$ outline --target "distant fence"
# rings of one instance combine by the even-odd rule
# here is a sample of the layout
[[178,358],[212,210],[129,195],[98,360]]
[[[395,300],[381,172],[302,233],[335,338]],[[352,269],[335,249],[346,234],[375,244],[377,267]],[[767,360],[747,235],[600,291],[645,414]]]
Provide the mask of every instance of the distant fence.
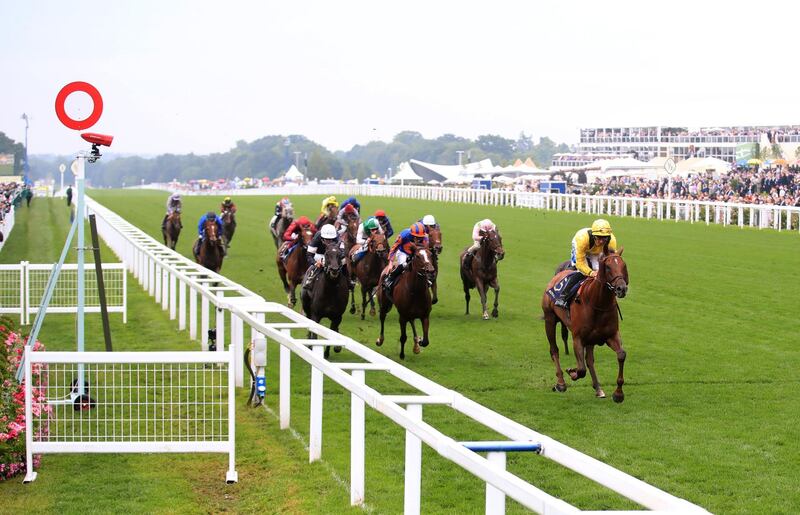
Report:
[[[36,352],[26,346],[24,363],[25,385],[27,483],[34,480],[33,455],[43,453],[183,453],[214,452],[229,454],[228,482],[235,482],[235,400],[232,352]],[[36,369],[40,379],[39,384],[32,384],[32,369]],[[34,418],[34,394],[42,415]],[[79,377],[87,387],[79,393],[76,386]]]
[[0,221],[0,233],[2,233],[2,241],[0,241],[0,250],[1,252],[10,234],[14,227],[15,221],[15,213],[16,209],[12,206],[8,213],[5,214],[2,221]]
[[[39,304],[44,294],[49,277],[53,269],[53,264],[34,264],[24,261],[17,264],[0,264],[0,314],[19,314],[21,326],[29,324],[31,316],[39,312]],[[103,263],[102,267],[105,286],[107,309],[109,313],[122,313],[123,323],[127,323],[127,282],[126,265],[122,263]],[[47,309],[47,313],[77,313],[77,264],[63,264],[53,294]],[[100,313],[100,307],[96,273],[93,266],[87,266],[84,271],[85,281],[85,313]]]
[[[351,393],[350,499],[352,505],[362,505],[365,499],[365,408],[369,407],[384,415],[405,430],[404,510],[412,515],[420,512],[422,473],[422,444],[484,481],[486,485],[486,513],[504,513],[507,495],[537,513],[560,514],[580,513],[575,507],[543,491],[505,469],[506,452],[526,450],[559,463],[611,489],[651,510],[691,513],[708,513],[701,508],[652,486],[503,416],[414,372],[352,339],[314,322],[281,304],[270,302],[223,276],[208,270],[161,244],[102,205],[87,198],[87,210],[95,214],[99,232],[111,249],[124,261],[140,284],[183,330],[188,327],[191,338],[198,338],[197,323],[201,322],[201,349],[207,349],[207,334],[213,310],[217,354],[227,347],[232,354],[233,380],[237,386],[244,387],[243,354],[247,326],[251,340],[265,336],[270,344],[279,344],[278,383],[279,424],[282,429],[290,428],[292,354],[310,365],[309,462],[321,460],[323,445],[323,382],[326,377]],[[423,419],[423,405],[445,405],[462,416],[492,430],[508,440],[498,442],[457,442]],[[366,373],[391,375],[420,393],[410,395],[386,395],[365,384]],[[331,346],[343,346],[343,355],[354,355],[354,362],[330,362],[324,358],[324,349]],[[318,338],[308,339],[309,331]]]
[[[380,196],[448,202],[543,209],[547,210],[663,220],[685,221],[691,223],[720,224],[726,226],[751,227],[762,229],[793,230],[800,232],[800,207],[671,199],[529,192],[502,190],[483,190],[422,186],[364,185],[348,185],[344,184],[312,185],[290,185],[273,188],[224,190],[180,191],[187,195],[309,195]],[[151,189],[171,190],[168,185],[149,185]]]

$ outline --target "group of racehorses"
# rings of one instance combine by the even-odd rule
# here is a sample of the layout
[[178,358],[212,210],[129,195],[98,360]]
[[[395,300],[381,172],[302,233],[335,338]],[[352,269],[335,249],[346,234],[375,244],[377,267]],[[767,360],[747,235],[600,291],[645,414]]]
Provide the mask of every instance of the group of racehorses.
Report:
[[[413,333],[413,352],[417,354],[430,343],[428,335],[432,305],[437,303],[438,260],[443,249],[441,229],[437,226],[429,227],[428,245],[413,245],[407,268],[393,284],[391,292],[384,291],[383,278],[388,271],[389,243],[381,232],[368,237],[364,255],[353,265],[353,255],[357,249],[358,217],[344,218],[346,226],[340,237],[345,251],[337,244],[325,249],[322,272],[316,275],[312,283],[301,289],[301,301],[304,314],[317,323],[328,317],[333,331],[338,331],[349,300],[351,315],[356,312],[354,282],[361,285],[361,320],[365,318],[367,303],[372,317],[376,315],[375,297],[378,301],[381,330],[375,344],[383,344],[385,318],[393,307],[397,308],[400,327],[400,358],[404,359],[408,323]],[[566,369],[573,381],[585,377],[588,368],[596,397],[605,397],[594,367],[594,346],[607,344],[616,354],[618,362],[617,386],[612,396],[615,402],[623,402],[623,369],[626,356],[619,332],[619,309],[616,299],[624,297],[628,286],[628,271],[621,252],[606,250],[596,275],[583,283],[576,298],[567,309],[558,307],[546,292],[572,271],[558,271],[548,284],[542,297],[545,329],[557,378],[553,391],[563,392],[567,389],[560,363],[556,332],[559,322],[566,354],[569,331],[572,335],[576,367]],[[480,296],[484,320],[490,317],[487,307],[487,292],[490,287],[496,292],[491,317],[498,317],[499,282],[496,265],[505,255],[499,231],[481,232],[480,245],[469,265],[465,266],[465,250],[460,255],[460,270],[466,305],[465,313],[469,314],[470,290],[474,287]],[[292,206],[287,204],[272,233],[278,253],[276,263],[290,308],[296,305],[296,287],[302,284],[308,267],[306,251],[313,234],[312,230],[302,230],[293,251],[282,259],[280,251],[280,236],[293,220]],[[218,273],[224,257],[214,219],[206,221],[206,237],[200,246],[197,262]],[[174,249],[180,230],[180,214],[176,213],[168,219],[164,232],[165,244]],[[232,213],[223,214],[225,245],[230,244],[236,225]],[[336,222],[336,212],[332,211],[318,221],[319,225]],[[421,321],[422,335],[417,335],[416,320]],[[329,356],[329,346],[324,355]]]
[[[223,234],[218,234],[218,228],[215,219],[207,218],[204,223],[204,237],[201,241],[195,254],[195,261],[208,269],[218,273],[221,268],[227,250],[234,236],[237,224],[234,213],[229,210],[223,210],[220,217],[222,221]],[[162,232],[165,246],[175,250],[182,227],[180,210],[176,210],[168,214]]]

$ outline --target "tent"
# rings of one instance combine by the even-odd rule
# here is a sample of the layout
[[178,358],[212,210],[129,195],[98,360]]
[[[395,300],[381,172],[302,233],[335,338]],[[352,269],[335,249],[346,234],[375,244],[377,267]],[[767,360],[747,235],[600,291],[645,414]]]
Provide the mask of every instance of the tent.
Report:
[[292,165],[286,173],[283,178],[287,181],[299,182],[303,181],[304,177],[298,170],[295,165]]
[[409,164],[408,162],[403,162],[398,166],[398,170],[396,174],[390,178],[390,182],[394,183],[398,181],[402,185],[408,182],[422,182],[423,178],[416,174]]

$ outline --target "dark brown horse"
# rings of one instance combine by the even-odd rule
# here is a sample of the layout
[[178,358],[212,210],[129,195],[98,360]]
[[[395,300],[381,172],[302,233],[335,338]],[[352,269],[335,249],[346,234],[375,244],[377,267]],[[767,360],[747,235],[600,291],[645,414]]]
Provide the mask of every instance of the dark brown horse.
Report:
[[489,320],[489,315],[487,308],[487,287],[493,288],[495,292],[494,304],[491,316],[497,318],[499,314],[498,309],[498,299],[500,288],[497,273],[497,263],[504,258],[504,251],[500,234],[494,230],[481,231],[480,247],[475,253],[468,270],[464,264],[465,251],[460,254],[460,269],[466,304],[465,314],[469,315],[470,289],[476,288],[480,296],[484,320]]
[[[349,282],[345,266],[344,256],[339,249],[338,245],[331,245],[326,249],[324,264],[322,273],[317,273],[311,284],[301,289],[301,300],[305,316],[316,322],[320,322],[321,318],[328,318],[331,322],[330,329],[338,332],[343,314],[347,307],[349,288]],[[329,358],[330,348],[326,346],[324,353],[325,358]],[[334,347],[335,352],[340,352],[341,347]]]
[[282,242],[282,238],[283,234],[293,220],[294,214],[293,206],[290,204],[284,204],[281,210],[281,214],[279,219],[275,224],[274,229],[270,227],[270,232],[273,238],[276,248],[278,248]]
[[209,217],[204,224],[204,230],[205,236],[200,243],[195,256],[196,262],[208,269],[218,273],[220,271],[224,257],[224,251],[215,219]]
[[[384,271],[379,281],[378,294],[381,328],[380,337],[375,341],[378,346],[382,345],[384,340],[384,324],[387,313],[391,310],[393,304],[397,307],[401,332],[400,341],[401,345],[400,354],[401,359],[405,358],[404,347],[407,339],[406,326],[410,321],[414,339],[413,353],[418,354],[421,346],[426,348],[429,344],[428,332],[429,328],[429,317],[432,303],[429,289],[433,279],[434,273],[430,249],[423,247],[412,246],[413,254],[409,257],[410,263],[407,268],[394,283],[391,301],[383,289],[383,275],[388,273],[388,267]],[[421,319],[423,334],[422,338],[418,338],[414,320]]]
[[546,292],[572,271],[560,272],[550,280],[543,296],[542,303],[547,338],[550,346],[550,354],[556,368],[557,384],[553,387],[554,391],[563,392],[567,389],[559,359],[559,351],[556,339],[556,327],[557,323],[567,326],[572,334],[574,352],[576,359],[576,368],[570,368],[566,371],[574,381],[585,376],[588,367],[597,398],[605,398],[605,393],[599,383],[594,365],[594,346],[606,344],[617,354],[618,366],[617,387],[612,396],[615,402],[621,402],[625,399],[622,387],[624,383],[623,369],[626,356],[619,331],[618,307],[616,299],[625,297],[629,281],[627,267],[622,258],[622,249],[617,253],[609,251],[606,246],[605,255],[600,261],[596,277],[587,279],[579,291],[578,296],[571,304],[569,310],[555,306],[553,300]]
[[313,236],[312,230],[304,230],[300,232],[302,240],[287,258],[285,262],[280,258],[285,245],[287,247],[293,243],[286,242],[278,248],[276,259],[277,269],[287,295],[287,303],[288,307],[293,308],[297,301],[295,292],[297,285],[301,284],[305,273],[309,266],[307,262],[306,253],[307,246]]
[[162,230],[164,241],[164,245],[173,250],[176,248],[177,243],[182,226],[180,217],[180,213],[176,210],[171,213],[167,218],[165,225]]
[[[362,298],[362,304],[361,319],[365,320],[366,304],[370,303],[370,315],[375,317],[375,308],[373,291],[378,284],[382,271],[386,266],[388,262],[388,247],[385,235],[381,233],[377,233],[370,236],[367,241],[367,250],[352,268],[354,277],[356,277],[361,286]],[[351,313],[355,312],[355,305],[351,295]],[[354,247],[351,252],[350,263],[352,263],[352,256],[359,247]]]
[[437,226],[433,227],[430,227],[428,235],[429,239],[429,248],[431,249],[431,253],[434,269],[433,283],[431,288],[432,292],[432,304],[436,304],[438,301],[437,289],[438,269],[438,259],[443,249],[441,229]]
[[223,223],[223,231],[224,239],[226,247],[229,247],[234,235],[236,228],[236,223],[235,214],[230,210],[222,210],[221,218]]

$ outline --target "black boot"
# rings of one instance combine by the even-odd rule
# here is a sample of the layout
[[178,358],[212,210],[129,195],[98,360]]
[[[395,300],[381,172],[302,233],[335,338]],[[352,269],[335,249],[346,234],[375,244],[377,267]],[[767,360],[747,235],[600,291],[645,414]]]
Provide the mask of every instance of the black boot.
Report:
[[464,260],[464,266],[465,270],[470,271],[473,258],[474,257],[472,252],[469,251],[465,253]]
[[567,309],[574,288],[581,280],[584,276],[580,273],[574,273],[568,277],[567,283],[566,283],[560,292],[559,296],[555,300],[554,305],[560,307]]
[[384,290],[387,296],[391,299],[391,295],[393,288],[394,283],[397,278],[402,273],[405,268],[405,265],[398,265],[385,276],[383,284]]

